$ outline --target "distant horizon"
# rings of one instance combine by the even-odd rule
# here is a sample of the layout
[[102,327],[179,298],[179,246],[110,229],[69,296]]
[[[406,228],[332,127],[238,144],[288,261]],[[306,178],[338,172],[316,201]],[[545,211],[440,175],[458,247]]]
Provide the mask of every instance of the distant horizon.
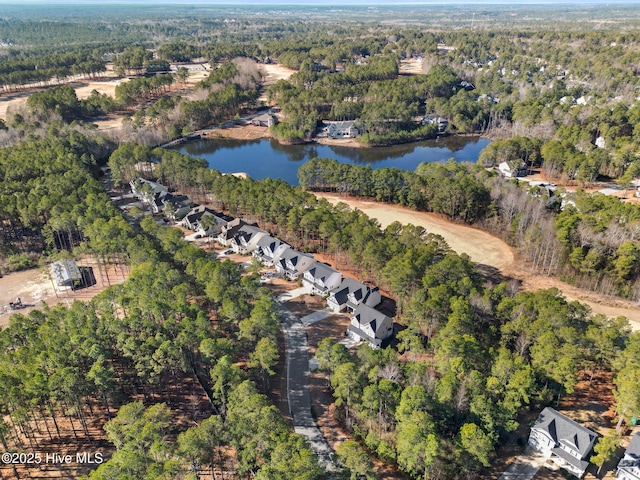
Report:
[[350,7],[354,6],[365,7],[376,7],[380,6],[391,7],[404,5],[409,6],[454,5],[477,5],[481,6],[502,5],[511,5],[515,7],[522,5],[548,5],[552,6],[567,5],[582,6],[586,4],[595,5],[640,4],[640,0],[615,0],[611,1],[603,0],[523,0],[516,4],[508,0],[492,0],[488,1],[478,0],[386,0],[379,1],[373,0],[353,0],[346,6],[343,0],[240,0],[233,1],[227,0],[23,0],[19,1],[13,0],[0,0],[0,5],[51,5],[55,4],[64,5],[106,5],[111,4],[144,5],[152,6],[162,4],[197,5],[242,6],[335,6]]

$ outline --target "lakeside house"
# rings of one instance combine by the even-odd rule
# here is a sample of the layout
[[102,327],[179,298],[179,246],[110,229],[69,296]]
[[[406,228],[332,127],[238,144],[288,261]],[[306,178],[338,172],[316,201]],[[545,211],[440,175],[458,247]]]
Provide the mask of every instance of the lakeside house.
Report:
[[364,304],[359,304],[355,310],[351,318],[351,322],[347,330],[347,335],[357,340],[366,341],[370,344],[372,348],[380,348],[393,334],[393,324],[392,319],[381,312]]
[[618,480],[640,480],[640,431],[632,437],[631,441],[626,450],[623,457],[618,464],[616,476]]
[[578,478],[582,478],[589,464],[588,460],[598,436],[598,434],[586,428],[550,407],[546,407],[540,414],[531,429],[528,444],[533,448],[543,454],[558,467],[564,469]]
[[246,224],[240,227],[232,238],[231,237],[230,246],[234,252],[244,255],[250,254],[256,249],[258,241],[263,237],[268,235],[268,233],[254,225]]
[[439,133],[443,133],[448,128],[449,123],[445,118],[437,116],[435,117],[429,116],[427,117],[423,117],[420,122],[424,125],[436,125]]
[[378,287],[373,288],[360,282],[351,278],[344,278],[338,288],[330,294],[327,300],[327,305],[333,312],[338,313],[346,310],[352,313],[360,304],[364,304],[370,307],[376,307],[381,301],[381,296]]
[[291,246],[270,235],[265,235],[259,239],[253,252],[254,258],[258,259],[262,265],[269,267],[273,266],[280,258],[283,252]]
[[339,287],[342,279],[341,273],[327,265],[321,262],[315,261],[303,274],[302,285],[308,289],[311,294],[316,294],[324,296]]
[[344,138],[353,138],[357,137],[360,133],[358,129],[355,125],[355,121],[341,121],[337,122],[325,122],[324,132],[331,138],[335,139]]
[[523,160],[514,160],[507,162],[501,162],[498,166],[498,170],[501,175],[508,178],[522,177],[527,175],[527,169],[525,164]]
[[294,281],[298,279],[302,274],[315,260],[313,256],[305,253],[300,252],[294,249],[290,248],[284,251],[279,259],[275,264],[276,272],[290,280]]
[[277,117],[271,113],[267,113],[251,118],[251,124],[254,126],[266,127],[270,128],[278,123]]

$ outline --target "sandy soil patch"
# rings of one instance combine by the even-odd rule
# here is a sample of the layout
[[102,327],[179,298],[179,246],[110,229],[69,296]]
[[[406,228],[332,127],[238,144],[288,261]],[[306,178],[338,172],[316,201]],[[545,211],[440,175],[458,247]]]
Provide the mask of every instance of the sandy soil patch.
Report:
[[222,138],[242,140],[251,140],[265,138],[272,138],[268,128],[251,125],[247,125],[245,126],[235,126],[227,128],[221,128],[207,131],[203,136],[206,138]]
[[366,146],[360,143],[354,138],[335,139],[326,137],[315,137],[315,142],[319,144],[334,146],[354,148],[366,148]]
[[263,85],[268,86],[273,84],[282,79],[287,80],[292,74],[296,73],[296,70],[287,67],[279,64],[263,64],[259,66],[263,72]]
[[594,314],[602,314],[608,317],[624,316],[629,320],[633,330],[640,331],[640,310],[636,303],[579,289],[557,279],[532,272],[522,259],[518,258],[513,249],[500,239],[483,231],[448,221],[432,213],[415,211],[395,205],[345,198],[330,194],[316,193],[318,197],[325,198],[333,204],[342,202],[353,208],[357,208],[369,216],[378,220],[383,228],[396,220],[404,224],[410,223],[424,227],[429,232],[441,235],[455,252],[467,254],[475,262],[495,268],[503,275],[521,281],[522,288],[527,291],[533,291],[541,289],[556,288],[570,301],[577,300],[588,305]]
[[417,75],[423,73],[423,61],[414,58],[405,59],[400,61],[399,70],[399,75]]
[[258,67],[261,69],[263,77],[263,91],[257,101],[265,103],[266,104],[268,100],[267,98],[266,89],[271,85],[282,79],[286,80],[297,71],[278,64],[262,64]]
[[[106,276],[105,272],[100,273],[96,263],[92,260],[80,260],[77,265],[92,267],[96,280],[96,285],[75,291],[58,289],[54,287],[49,275],[48,267],[12,273],[0,279],[0,328],[6,327],[12,314],[19,313],[26,315],[31,310],[40,307],[44,301],[49,307],[61,302],[70,305],[74,300],[87,301],[110,286],[123,283],[128,274],[128,266],[124,271],[111,265]],[[14,311],[9,308],[9,302],[15,302],[19,296],[23,304],[30,305],[26,308]]]
[[514,251],[503,241],[484,231],[448,221],[433,213],[419,212],[407,208],[376,202],[343,198],[332,194],[316,193],[318,197],[324,198],[334,205],[341,202],[358,209],[380,223],[383,229],[395,221],[407,224],[421,225],[430,233],[441,235],[453,250],[459,253],[466,253],[474,262],[488,265],[503,271],[514,262]]

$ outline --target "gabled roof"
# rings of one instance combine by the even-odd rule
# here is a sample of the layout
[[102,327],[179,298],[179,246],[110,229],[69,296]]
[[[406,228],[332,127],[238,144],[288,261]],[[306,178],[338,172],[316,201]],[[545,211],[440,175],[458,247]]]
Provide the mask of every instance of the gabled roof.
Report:
[[558,444],[563,444],[578,452],[582,456],[579,458],[585,458],[589,453],[598,434],[586,428],[550,407],[546,407],[540,414],[532,428],[544,431]]
[[373,290],[368,286],[352,278],[343,278],[343,279],[339,287],[331,296],[338,305],[343,305],[348,303],[348,295],[353,294],[359,302]]
[[624,456],[618,465],[618,469],[640,469],[640,432],[635,434],[632,438],[630,443],[625,452]]
[[373,332],[377,332],[380,325],[382,325],[385,319],[389,318],[381,312],[375,309],[364,304],[360,304],[353,313],[353,318],[355,318],[362,327],[368,325],[372,328]]
[[321,262],[316,261],[309,267],[305,273],[307,272],[313,277],[315,281],[321,280],[323,281],[328,278],[335,274],[339,274],[338,271],[325,264]]
[[282,245],[288,245],[279,239],[274,237],[270,235],[265,235],[259,239],[256,245],[260,253],[262,253],[262,249],[268,249],[275,253],[276,249]]
[[301,256],[302,257],[313,258],[311,255],[300,252],[291,248],[289,248],[283,252],[280,258],[279,262],[283,269],[287,270],[286,262],[290,261],[293,266],[296,267]]

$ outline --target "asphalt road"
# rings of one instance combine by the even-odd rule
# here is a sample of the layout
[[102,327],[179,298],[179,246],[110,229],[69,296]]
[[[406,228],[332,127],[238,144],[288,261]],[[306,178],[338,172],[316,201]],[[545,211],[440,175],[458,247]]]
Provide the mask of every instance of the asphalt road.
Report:
[[285,335],[286,349],[287,381],[287,395],[289,408],[295,432],[305,437],[325,468],[330,472],[338,472],[337,468],[333,461],[333,451],[317,426],[311,414],[311,405],[309,387],[309,351],[306,330],[300,319],[282,305],[279,310],[279,314]]

